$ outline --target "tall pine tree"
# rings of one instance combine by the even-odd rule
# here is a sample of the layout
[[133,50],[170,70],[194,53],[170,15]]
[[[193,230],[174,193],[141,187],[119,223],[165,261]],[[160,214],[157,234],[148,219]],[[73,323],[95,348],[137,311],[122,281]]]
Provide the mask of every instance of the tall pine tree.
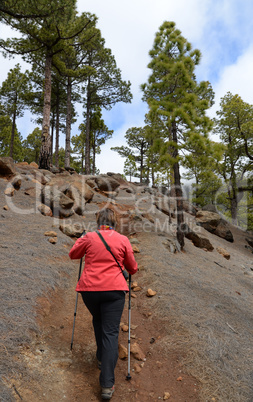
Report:
[[181,34],[180,30],[176,29],[175,22],[164,22],[161,26],[155,37],[153,48],[149,53],[151,60],[148,66],[152,71],[147,83],[142,86],[144,94],[143,98],[148,104],[151,111],[163,117],[167,130],[167,149],[171,150],[166,154],[173,167],[174,177],[174,182],[177,206],[177,238],[181,247],[184,248],[184,234],[182,229],[182,225],[184,221],[181,179],[180,172],[180,150],[181,146],[197,133],[200,135],[211,128],[210,120],[205,115],[206,109],[210,107],[213,97],[213,93],[208,82],[197,83],[195,73],[195,68],[199,63],[201,54],[199,50],[192,50],[192,46]]

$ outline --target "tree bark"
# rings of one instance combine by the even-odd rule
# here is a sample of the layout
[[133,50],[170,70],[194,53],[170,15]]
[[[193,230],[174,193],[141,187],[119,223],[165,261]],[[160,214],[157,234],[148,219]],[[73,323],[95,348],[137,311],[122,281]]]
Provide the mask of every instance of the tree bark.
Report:
[[85,174],[90,174],[90,76],[88,79],[87,92],[87,96],[86,115],[86,134],[85,153]]
[[[176,199],[177,210],[176,214],[177,218],[177,239],[180,245],[181,249],[182,250],[184,246],[184,233],[182,229],[182,224],[184,223],[183,206],[182,191],[179,164],[178,162],[175,162],[173,166],[174,178],[175,191]],[[176,122],[172,122],[172,131],[173,141],[175,144],[173,152],[173,157],[176,158],[178,157],[178,153],[177,144],[178,143],[177,136],[177,131]]]
[[83,174],[84,170],[84,162],[85,156],[83,151],[82,149],[81,156],[81,174]]
[[93,149],[93,158],[92,162],[93,166],[93,175],[95,174],[96,164],[95,166],[96,151],[96,147],[95,132],[94,134],[94,139],[92,147]]
[[57,91],[56,108],[56,130],[55,147],[55,165],[58,169],[59,167],[59,137],[60,119],[60,108],[59,101],[60,103],[59,94]]
[[53,140],[54,136],[55,120],[55,115],[54,112],[52,117],[51,132],[51,151],[50,162],[52,166],[53,164]]
[[39,169],[45,169],[50,170],[50,163],[51,147],[50,124],[51,97],[51,72],[52,58],[51,54],[46,56],[45,71],[45,76],[44,97],[43,116],[41,145],[39,161]]
[[232,223],[233,225],[237,225],[238,221],[237,212],[238,205],[237,203],[237,199],[236,195],[234,195],[236,196],[231,199],[231,211]]
[[14,143],[15,133],[16,117],[16,111],[17,93],[15,99],[14,105],[15,103],[14,113],[13,111],[12,127],[11,138],[10,145],[10,149],[9,154],[12,159],[13,157]]
[[71,79],[72,78],[68,77],[67,92],[67,108],[66,127],[66,131],[65,150],[65,162],[64,164],[65,168],[69,168],[70,166],[70,147],[71,127],[71,96],[72,86]]
[[143,181],[143,159],[144,155],[143,146],[141,146],[140,153],[140,183],[144,182]]

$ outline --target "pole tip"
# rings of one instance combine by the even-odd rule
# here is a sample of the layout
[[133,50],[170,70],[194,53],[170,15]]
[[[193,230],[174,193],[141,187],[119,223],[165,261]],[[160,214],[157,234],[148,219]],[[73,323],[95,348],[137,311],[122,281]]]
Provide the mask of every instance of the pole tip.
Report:
[[131,375],[129,373],[126,377],[127,382],[128,381],[131,380]]

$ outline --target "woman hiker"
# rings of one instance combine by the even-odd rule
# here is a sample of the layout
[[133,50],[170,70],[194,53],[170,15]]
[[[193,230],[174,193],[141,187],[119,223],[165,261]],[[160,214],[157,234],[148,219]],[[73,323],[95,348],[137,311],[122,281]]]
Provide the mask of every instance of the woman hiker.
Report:
[[[99,379],[102,390],[102,399],[111,399],[114,389],[114,384],[115,380],[114,373],[118,357],[118,339],[120,322],[125,302],[125,294],[129,291],[127,283],[122,271],[125,267],[131,276],[137,272],[137,266],[131,244],[126,236],[122,235],[115,231],[116,221],[116,217],[114,211],[108,208],[106,208],[97,213],[97,217],[98,231],[89,232],[76,241],[69,254],[71,259],[81,259],[85,254],[85,264],[84,269],[76,287],[76,291],[80,292],[86,306],[92,315],[93,319],[93,324],[97,348],[96,356],[98,361],[98,366],[101,370]],[[106,248],[106,242],[109,246],[113,254]]]

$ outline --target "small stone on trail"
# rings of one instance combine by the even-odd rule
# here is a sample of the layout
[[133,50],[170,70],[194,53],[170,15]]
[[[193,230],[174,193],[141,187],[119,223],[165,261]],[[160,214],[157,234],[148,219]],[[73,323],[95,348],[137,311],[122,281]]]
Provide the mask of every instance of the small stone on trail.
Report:
[[139,248],[135,245],[133,245],[132,248],[135,254],[136,253],[140,253],[140,252]]
[[148,297],[152,297],[156,295],[157,293],[158,292],[151,290],[153,289],[148,289],[146,294]]
[[168,400],[170,397],[171,396],[169,392],[164,392],[163,400]]
[[51,237],[47,240],[52,244],[56,244],[57,242],[57,237]]
[[136,286],[136,287],[132,289],[134,290],[132,291],[137,292],[141,290],[141,287],[139,286]]
[[135,280],[133,283],[132,281],[131,287],[132,289],[138,286],[138,284]]
[[50,218],[53,214],[51,208],[43,204],[40,204],[38,207],[39,212],[43,215],[46,216],[50,216]]
[[130,350],[131,348],[131,352],[135,359],[144,361],[145,359],[145,355],[138,344],[137,343],[133,343],[135,344],[132,344]]
[[225,258],[228,260],[230,259],[230,255],[226,250],[221,247],[217,247],[217,249],[216,249],[218,252],[219,253]]
[[183,380],[182,376],[179,376],[177,379],[177,381],[182,381]]
[[14,187],[10,186],[12,187],[7,187],[5,191],[4,192],[5,195],[11,197],[14,195],[15,191]]
[[139,240],[135,238],[131,238],[133,239],[130,239],[130,243],[134,245],[135,244],[140,244]]
[[11,181],[12,186],[17,190],[19,190],[21,186],[22,180],[22,179],[20,175],[16,175]]
[[43,234],[46,236],[55,237],[57,237],[57,233],[53,231],[47,231]]
[[121,344],[119,344],[118,347],[119,358],[122,360],[125,360],[123,359],[127,358],[128,355],[127,348]]
[[2,208],[7,211],[9,210],[9,207],[6,205]]
[[141,372],[141,368],[139,364],[134,364],[134,370],[136,373],[140,373]]
[[137,295],[132,293],[131,294],[131,298],[137,298]]
[[127,326],[129,325],[125,325],[125,324],[121,326],[121,330],[124,332],[127,332],[129,327]]

